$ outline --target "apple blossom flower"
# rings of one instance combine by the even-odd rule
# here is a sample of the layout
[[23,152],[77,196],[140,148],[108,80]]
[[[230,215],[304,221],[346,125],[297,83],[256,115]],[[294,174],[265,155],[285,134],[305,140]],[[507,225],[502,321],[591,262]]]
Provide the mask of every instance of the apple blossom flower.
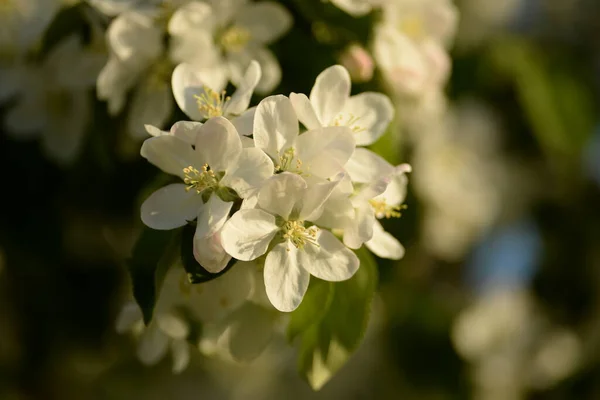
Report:
[[[143,204],[141,208],[142,221],[151,228],[165,230],[177,228],[197,218],[194,240],[195,254],[201,264],[210,272],[218,272],[225,267],[230,257],[222,251],[220,244],[221,238],[220,231],[228,217],[234,201],[245,196],[273,174],[273,162],[260,149],[243,147],[238,133],[233,125],[223,117],[215,117],[203,124],[192,125],[191,130],[196,131],[194,147],[189,143],[190,133],[187,129],[190,125],[182,125],[172,134],[161,135],[147,139],[142,145],[141,154],[152,163],[166,172],[180,177],[185,182],[168,185],[154,192]],[[180,129],[186,132],[177,133]]]
[[280,4],[269,1],[254,2],[245,0],[210,0],[201,5],[196,2],[190,2],[175,12],[169,25],[169,32],[175,38],[172,49],[173,54],[188,54],[195,59],[187,61],[200,67],[216,68],[227,73],[227,78],[237,87],[244,78],[244,73],[253,59],[261,65],[262,75],[256,87],[257,92],[264,94],[271,92],[279,82],[281,77],[281,70],[276,58],[266,46],[281,37],[293,25],[290,13]]
[[349,14],[355,17],[363,16],[367,14],[377,7],[389,0],[323,0],[325,1],[329,1],[337,7]]
[[339,59],[341,63],[348,71],[353,82],[367,82],[371,80],[373,76],[375,65],[371,56],[368,51],[358,44],[351,44],[344,50]]
[[345,126],[351,129],[356,140],[356,145],[365,146],[373,143],[382,136],[394,115],[394,108],[389,98],[382,93],[366,92],[350,97],[351,82],[348,71],[342,65],[336,65],[326,69],[318,75],[309,97],[303,94],[291,93],[290,98],[299,120],[309,129],[316,129],[322,127]]
[[273,159],[277,171],[287,171],[306,176],[314,176],[327,179],[341,172],[354,151],[355,145],[355,139],[350,128],[343,126],[317,127],[306,132],[300,134],[298,120],[290,99],[282,95],[268,96],[258,104],[254,117],[253,134],[255,146],[261,149]]
[[318,182],[309,186],[303,178],[296,174],[284,172],[271,178],[259,189],[257,209],[240,209],[225,223],[222,236],[223,247],[229,254],[237,259],[247,261],[253,260],[265,254],[264,280],[267,296],[276,309],[286,312],[292,311],[298,307],[308,287],[310,275],[329,281],[342,281],[351,278],[360,265],[356,255],[342,244],[330,231],[321,229],[310,222],[316,220],[322,211],[322,206],[340,180]]

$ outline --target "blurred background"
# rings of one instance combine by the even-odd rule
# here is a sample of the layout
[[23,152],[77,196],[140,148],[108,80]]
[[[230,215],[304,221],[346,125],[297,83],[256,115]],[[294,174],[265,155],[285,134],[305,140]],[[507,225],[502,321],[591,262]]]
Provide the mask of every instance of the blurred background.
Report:
[[[96,81],[109,56],[104,36],[111,19],[97,4],[105,2],[5,0],[0,1],[0,161],[4,179],[0,224],[0,399],[281,399],[600,399],[600,128],[598,115],[600,80],[600,3],[594,0],[457,0],[458,21],[454,39],[447,43],[452,67],[436,92],[418,97],[396,88],[372,54],[381,9],[356,17],[332,4],[314,0],[281,0],[294,18],[293,28],[270,46],[282,69],[281,81],[273,93],[309,92],[317,75],[328,66],[341,62],[352,72],[354,92],[382,90],[394,99],[398,115],[386,136],[372,147],[393,163],[408,162],[412,165],[406,211],[384,225],[406,246],[406,256],[400,261],[379,260],[379,287],[365,341],[353,357],[320,392],[315,392],[297,375],[295,353],[282,335],[253,364],[239,365],[193,353],[189,369],[173,375],[169,359],[147,368],[136,359],[134,339],[116,333],[114,320],[131,291],[124,262],[140,229],[139,206],[156,182],[158,171],[138,155],[143,134],[132,133],[131,110],[115,114],[96,91]],[[169,123],[187,118],[176,110],[167,119]]]

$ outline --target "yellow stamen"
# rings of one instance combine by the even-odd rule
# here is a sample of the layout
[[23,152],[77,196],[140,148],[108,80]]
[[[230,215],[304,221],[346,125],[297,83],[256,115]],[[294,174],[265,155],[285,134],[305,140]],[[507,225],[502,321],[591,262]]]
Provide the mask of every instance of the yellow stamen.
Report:
[[[346,126],[350,128],[355,134],[366,130],[361,126],[357,125],[357,122],[362,118],[357,117],[352,114],[338,114],[334,120],[332,126]],[[346,118],[344,121],[344,116]]]
[[204,86],[203,89],[203,93],[200,95],[193,95],[196,100],[199,111],[205,114],[207,118],[222,116],[225,108],[231,97],[227,96],[224,90],[220,93],[215,92],[215,91],[208,87]]
[[204,164],[201,172],[192,166],[187,167],[183,169],[185,175],[184,179],[184,183],[187,185],[186,190],[188,191],[194,189],[199,194],[205,190],[209,188],[214,188],[218,186],[218,180],[214,172],[215,171],[210,170],[208,164]]
[[316,226],[312,226],[308,228],[304,228],[304,221],[286,221],[282,228],[283,234],[283,238],[290,241],[296,248],[302,250],[307,243],[313,244],[318,247],[318,245],[316,236],[319,230]]
[[238,52],[244,49],[250,40],[251,36],[250,32],[245,28],[238,26],[234,25],[227,29],[223,33],[220,37],[219,42],[223,50],[230,52]]
[[375,212],[375,216],[379,219],[385,218],[389,219],[390,218],[398,218],[402,216],[401,211],[407,208],[406,204],[392,206],[387,204],[384,200],[379,200],[371,199],[369,202],[373,208]]

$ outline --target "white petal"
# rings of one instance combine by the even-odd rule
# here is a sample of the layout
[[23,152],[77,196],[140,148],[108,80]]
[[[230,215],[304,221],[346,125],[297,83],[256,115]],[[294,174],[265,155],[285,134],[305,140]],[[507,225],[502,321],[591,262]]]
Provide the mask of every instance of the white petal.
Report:
[[407,164],[403,164],[395,168],[395,173],[393,173],[389,184],[386,189],[378,198],[385,201],[388,205],[399,205],[403,203],[406,197],[408,180],[406,173],[411,171],[411,166]]
[[[223,60],[219,48],[215,45],[212,32],[197,28],[191,30],[183,35],[172,35],[169,39],[169,50],[168,55],[174,64],[185,63],[191,64],[203,69],[212,70],[211,75],[222,77],[223,81],[219,90],[223,88],[226,83],[226,76],[223,66]],[[202,78],[208,83],[213,83],[205,73]],[[217,90],[217,87],[212,88]]]
[[308,287],[310,275],[299,263],[298,256],[299,250],[295,247],[287,242],[283,242],[275,246],[268,254],[265,260],[264,277],[266,292],[270,301],[277,310],[284,312],[290,312],[294,310],[299,306]]
[[331,0],[331,2],[341,9],[354,17],[358,17],[368,14],[372,9],[372,5],[377,3],[375,1],[355,0]]
[[349,127],[326,127],[308,131],[299,136],[296,144],[297,152],[297,157],[303,164],[309,168],[308,173],[323,178],[329,178],[343,171],[346,164],[354,152],[355,148],[355,140]]
[[272,93],[281,80],[282,70],[276,57],[269,49],[261,47],[254,47],[249,50],[249,58],[257,61],[260,65],[262,73],[261,78],[255,90],[259,94],[264,95]]
[[362,183],[370,183],[375,181],[384,176],[393,174],[394,168],[393,166],[380,156],[369,150],[362,148],[357,148],[345,167],[353,182]]
[[191,64],[183,63],[175,67],[172,77],[172,85],[173,95],[180,109],[194,120],[200,121],[205,119],[209,116],[199,109],[196,96],[200,96],[205,93],[205,88],[209,88],[217,92],[221,91],[226,82],[225,72],[219,68],[199,68]]
[[163,126],[169,118],[174,108],[172,98],[171,89],[168,83],[150,85],[147,81],[142,84],[138,85],[133,95],[127,121],[128,127],[128,131],[132,134],[134,138],[146,138],[146,130],[144,124]]
[[194,247],[193,245],[194,256],[197,262],[208,271],[212,273],[217,273],[221,271],[225,268],[232,257],[228,254],[227,254],[222,245],[222,239],[221,232],[220,230],[208,236],[194,236]]
[[269,43],[277,39],[290,29],[293,21],[291,16],[287,9],[281,5],[274,2],[264,1],[266,2],[249,3],[242,8],[235,16],[234,23],[248,30],[254,42]]
[[[238,132],[240,136],[249,136],[253,134],[253,130],[254,118],[256,110],[256,107],[252,107],[244,112],[240,115],[236,117],[231,118],[230,120],[235,127]],[[254,142],[252,139],[252,147],[254,147]],[[243,147],[248,147],[247,145]]]
[[324,204],[338,184],[342,178],[343,174],[339,174],[341,175],[330,181],[325,180],[320,182],[311,184],[305,192],[301,200],[300,210],[299,212],[298,219],[303,220],[314,221],[319,218],[323,210]]
[[142,145],[141,151],[141,155],[151,163],[167,173],[184,178],[184,174],[183,169],[192,166],[202,166],[204,162],[197,155],[189,144],[173,136],[159,136],[146,139]]
[[261,101],[257,107],[254,119],[253,134],[256,147],[261,148],[273,158],[277,160],[280,152],[285,150],[293,146],[299,133],[298,121],[292,105],[289,99],[281,94],[274,96],[270,96]]
[[350,95],[350,89],[351,85],[349,73],[343,66],[335,65],[326,69],[318,75],[310,94],[310,100],[313,105],[317,115],[323,125],[331,125],[335,117],[344,107]]
[[241,362],[248,362],[253,360],[260,355],[270,342],[274,332],[273,322],[274,318],[272,311],[266,309],[256,304],[250,302],[246,302],[229,316],[227,321],[229,325],[227,329],[228,343],[229,351],[234,359]]
[[265,253],[272,239],[279,229],[275,223],[275,217],[265,211],[256,209],[246,209],[237,211],[225,224],[221,233],[222,244],[224,249],[232,256],[240,260],[247,261],[253,260]]
[[168,349],[169,339],[167,335],[159,329],[155,324],[150,324],[143,332],[141,337],[140,337],[137,349],[137,356],[144,365],[154,365],[160,361],[165,355]]
[[380,223],[376,221],[373,227],[373,238],[365,243],[368,249],[381,258],[396,260],[403,258],[405,250],[401,243],[390,234],[384,230]]
[[207,4],[202,2],[192,1],[178,8],[173,14],[169,20],[168,27],[168,33],[172,36],[179,36],[189,34],[190,30],[202,29],[210,32],[213,28],[212,8]]
[[372,207],[367,203],[355,209],[355,215],[344,228],[344,232],[343,241],[345,245],[353,249],[358,249],[367,241],[371,239],[373,235],[373,227],[376,222],[376,219]]
[[319,246],[309,245],[305,246],[303,251],[298,251],[301,265],[312,275],[320,279],[334,282],[343,281],[351,278],[358,269],[360,263],[358,257],[349,249],[340,242],[331,232],[324,230],[320,230],[317,239]]
[[251,191],[259,187],[264,181],[273,176],[274,170],[274,165],[272,161],[263,150],[256,148],[244,148],[238,160],[237,166],[226,174],[221,181],[222,185],[230,187],[235,190],[242,199]]
[[200,207],[202,207],[202,198],[193,190],[186,191],[186,186],[183,184],[171,184],[156,191],[145,200],[141,207],[141,218],[144,224],[153,229],[162,230],[168,230],[183,226],[189,221],[194,220],[198,214]]
[[137,12],[127,12],[118,16],[110,25],[107,31],[107,36],[112,52],[120,59],[125,61],[131,58],[155,59],[162,52],[162,32],[155,26],[151,17]]
[[241,115],[248,107],[254,90],[261,78],[261,71],[260,66],[257,62],[253,60],[248,67],[242,79],[227,105],[225,113],[229,115]]
[[172,371],[174,374],[178,374],[182,372],[186,369],[189,364],[190,358],[190,346],[188,342],[182,338],[177,340],[173,340],[171,344],[171,348],[173,360],[173,364]]
[[126,303],[119,313],[116,323],[116,331],[119,333],[123,333],[131,330],[136,323],[142,321],[142,314],[141,310],[135,301],[131,301]]
[[229,213],[233,205],[233,202],[224,202],[218,195],[212,194],[207,203],[202,208],[197,220],[195,235],[197,237],[205,237],[210,236],[221,229],[225,223],[229,215]]
[[312,104],[308,98],[305,94],[291,93],[289,97],[291,101],[297,116],[300,122],[308,129],[316,129],[322,126]]
[[199,129],[203,124],[199,122],[193,121],[178,121],[170,128],[169,134],[180,139],[185,142],[191,145],[195,145],[197,136]]
[[345,106],[342,115],[350,115],[351,121],[355,121],[352,125],[355,131],[356,144],[360,146],[366,146],[374,143],[382,136],[393,118],[394,114],[394,108],[389,98],[381,93],[366,92],[355,96],[350,97]]
[[180,316],[170,312],[168,313],[159,313],[156,317],[156,322],[159,328],[166,334],[171,338],[176,339],[186,339],[190,331],[189,327],[185,320]]
[[[169,133],[169,131],[164,131],[157,127],[150,124],[144,124],[144,128],[147,134],[154,137],[166,135],[170,134]],[[189,143],[192,144],[194,143]]]
[[238,133],[232,123],[223,117],[215,117],[208,120],[203,126],[199,128],[196,140],[196,151],[202,159],[206,161],[212,170],[217,171],[226,171],[231,168],[235,168],[242,151],[242,144]]
[[267,180],[260,189],[258,195],[258,205],[259,207],[283,218],[287,220],[297,202],[298,203],[304,194],[307,188],[307,184],[303,178],[296,174],[285,172],[274,176]]

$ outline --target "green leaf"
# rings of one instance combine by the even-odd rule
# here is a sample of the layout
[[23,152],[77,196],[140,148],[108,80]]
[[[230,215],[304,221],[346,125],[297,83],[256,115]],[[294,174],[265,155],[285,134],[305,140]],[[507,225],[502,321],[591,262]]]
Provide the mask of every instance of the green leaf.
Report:
[[182,263],[189,279],[190,283],[195,284],[204,283],[219,277],[228,271],[236,261],[232,258],[227,266],[219,273],[210,273],[200,264],[196,260],[194,256],[193,243],[195,228],[193,225],[188,225],[183,228],[180,250],[180,255]]
[[141,233],[134,247],[132,256],[127,262],[127,266],[132,280],[134,297],[139,306],[142,311],[145,324],[148,325],[152,318],[154,308],[168,268],[177,261],[177,243],[180,237],[180,229],[167,231],[155,230],[145,227]]
[[372,300],[377,284],[377,267],[372,255],[366,249],[362,248],[356,252],[361,262],[360,268],[350,280],[336,283],[327,282],[311,284],[300,307],[292,313],[288,337],[300,337],[300,345],[298,365],[300,373],[305,377],[313,389],[320,390],[346,362],[362,341],[368,325]]

